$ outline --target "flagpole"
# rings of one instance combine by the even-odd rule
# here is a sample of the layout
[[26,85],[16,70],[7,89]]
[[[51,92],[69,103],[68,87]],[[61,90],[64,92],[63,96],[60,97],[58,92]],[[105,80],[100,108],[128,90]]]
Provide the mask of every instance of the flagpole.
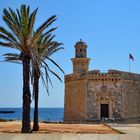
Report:
[[133,55],[130,53],[129,54],[129,72],[131,72],[131,60],[134,61]]
[[129,73],[131,70],[131,65],[130,67],[131,63],[130,65],[131,61],[130,63],[130,56],[129,58]]

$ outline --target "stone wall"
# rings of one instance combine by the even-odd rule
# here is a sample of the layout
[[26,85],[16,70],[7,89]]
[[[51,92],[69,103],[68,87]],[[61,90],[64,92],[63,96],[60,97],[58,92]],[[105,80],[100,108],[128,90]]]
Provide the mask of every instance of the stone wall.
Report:
[[122,81],[117,81],[117,83],[114,79],[114,81],[109,80],[108,78],[104,76],[104,77],[106,80],[106,82],[103,78],[96,80],[89,80],[88,84],[87,101],[87,119],[92,119],[99,120],[101,119],[100,112],[101,107],[100,109],[101,104],[108,104],[109,106],[109,118],[120,119],[122,119],[123,113],[122,107],[123,107],[122,99],[121,82]]
[[128,80],[124,80],[123,83],[123,94],[124,110],[124,115],[125,117],[123,118],[128,119],[139,118],[140,116],[140,81]]
[[65,123],[70,122],[81,122],[85,120],[86,116],[86,101],[87,85],[87,81],[85,80],[75,80],[68,82],[66,78],[67,83],[66,81],[65,86],[65,103],[64,107],[65,105],[64,116],[64,121]]
[[101,74],[99,70],[95,70],[93,71],[89,71],[85,73],[74,74],[66,75],[65,78],[65,102],[64,121],[67,122],[73,122],[71,123],[80,122],[84,122],[88,120],[100,120],[101,118],[101,104],[108,104],[109,108],[109,117],[110,119],[119,120],[124,120],[136,118],[140,118],[140,75],[131,73],[114,70],[111,70],[106,73],[102,73]]

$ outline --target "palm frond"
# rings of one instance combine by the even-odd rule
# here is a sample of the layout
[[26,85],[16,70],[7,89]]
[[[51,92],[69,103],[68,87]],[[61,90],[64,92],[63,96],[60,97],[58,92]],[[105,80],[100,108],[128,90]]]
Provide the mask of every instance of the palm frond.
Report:
[[16,9],[17,15],[19,21],[20,27],[20,31],[21,29],[21,16],[19,10],[20,9]]
[[13,22],[13,19],[11,15],[7,10],[8,9],[4,8],[3,12],[6,17]]
[[55,72],[50,69],[47,70],[52,73],[60,82],[63,82],[59,75],[55,73]]
[[[16,43],[12,40],[6,36],[2,34],[0,34],[0,39],[2,39],[8,42],[8,44],[11,43],[9,44],[13,44],[14,48],[19,49],[17,50],[22,50],[20,49],[20,45]],[[6,43],[5,41],[4,43]],[[13,47],[12,46],[12,48],[13,48]]]
[[32,42],[36,42],[40,36],[41,33],[49,26],[56,20],[56,16],[54,16],[56,15],[52,16],[39,27],[36,31],[32,40]]
[[40,52],[43,52],[41,53],[45,52],[44,53],[42,56],[44,56],[44,54],[47,55],[48,54],[54,49],[55,49],[61,45],[62,45],[62,43],[58,43],[51,40],[56,36],[51,36],[53,35],[49,34],[42,39],[43,41],[42,40],[42,45],[43,46],[39,47]]
[[0,46],[8,47],[12,48],[16,48],[13,43],[9,42],[1,42],[0,40]]
[[[52,73],[55,77],[59,79],[59,81],[63,82],[62,81],[62,79],[54,72],[48,67],[47,63],[43,60],[43,62],[45,65],[48,71]],[[63,70],[62,69],[62,71],[63,71]]]
[[47,41],[48,43],[48,39],[53,35],[49,34],[47,35],[45,35],[43,39],[41,40],[43,40],[42,43],[42,44],[46,44]]
[[48,30],[48,31],[43,34],[43,37],[51,33],[57,29],[59,27],[54,27],[56,28],[52,28]]
[[46,67],[44,67],[46,80],[48,80],[52,87],[53,87],[53,85],[51,79],[49,75]]
[[61,68],[55,61],[48,57],[45,57],[52,62],[55,66],[59,68],[60,72],[61,71],[64,75],[65,73]]
[[49,57],[55,52],[56,49],[56,52],[59,47],[60,49],[58,50],[64,49],[64,48],[59,46],[63,45],[63,43],[53,42],[55,41],[51,42],[49,47],[47,51],[46,52],[46,56],[50,56]]
[[21,17],[21,27],[22,35],[24,38],[24,40],[27,40],[28,36],[27,32],[28,34],[27,30],[28,32],[28,16],[26,8],[26,5],[21,5],[20,13]]
[[[48,94],[49,96],[49,91],[48,80],[45,80],[42,73],[41,72],[41,76],[40,74],[42,80],[43,86],[44,86],[46,91]],[[46,82],[45,83],[45,81],[46,81]]]
[[37,15],[38,8],[32,12],[29,18],[28,31],[29,35],[33,34],[32,33],[35,21],[36,13]]
[[[55,35],[53,35],[46,41],[49,43],[53,43],[53,41],[52,41],[55,37]],[[46,43],[46,42],[45,41],[45,43]]]
[[13,40],[12,40],[6,36],[2,34],[0,34],[0,39],[2,39],[6,41],[8,41],[14,43]]
[[13,21],[19,29],[21,28],[19,20],[15,12],[10,8],[9,9],[9,10],[11,14]]
[[21,64],[21,61],[20,54],[14,53],[5,53],[7,54],[3,54],[4,58],[5,63],[6,62],[9,62]]
[[61,48],[57,48],[52,51],[48,52],[47,56],[49,56],[49,57],[55,53],[61,50],[64,50],[64,47],[59,47]]
[[[10,17],[4,14],[3,17],[3,19],[9,28],[10,28],[13,33],[13,35],[14,33],[16,37],[21,41],[22,41],[22,37],[21,33],[19,29],[13,21],[13,19],[11,20],[12,17]],[[5,10],[9,13],[6,9]]]
[[20,57],[20,54],[16,53],[6,53],[2,55],[5,56],[11,56]]
[[18,44],[18,42],[16,38],[12,33],[8,31],[4,28],[0,26],[0,32],[5,35],[9,38],[14,42]]

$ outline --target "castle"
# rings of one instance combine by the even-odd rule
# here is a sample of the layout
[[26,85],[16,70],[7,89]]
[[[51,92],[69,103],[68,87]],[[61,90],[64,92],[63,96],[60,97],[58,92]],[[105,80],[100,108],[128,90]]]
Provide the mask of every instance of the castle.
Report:
[[73,65],[73,73],[71,74],[65,75],[65,92],[64,115],[64,123],[79,123],[91,121],[97,121],[103,118],[113,119],[114,121],[123,120],[136,119],[140,118],[140,75],[132,73],[115,70],[110,70],[106,73],[102,73],[98,70],[93,70],[89,71],[88,68],[90,59],[87,56],[87,47],[86,43],[81,40],[75,44],[75,58],[71,58]]

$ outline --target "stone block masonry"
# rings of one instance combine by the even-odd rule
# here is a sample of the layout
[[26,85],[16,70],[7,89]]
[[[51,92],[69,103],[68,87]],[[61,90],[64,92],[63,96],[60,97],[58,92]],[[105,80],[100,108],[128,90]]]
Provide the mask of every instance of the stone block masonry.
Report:
[[87,56],[86,52],[87,46],[84,42],[80,41],[76,43],[75,48],[76,51],[75,58],[72,59],[73,65],[73,73],[71,74],[65,75],[65,93],[64,116],[64,122],[75,123],[81,123],[81,122],[85,123],[91,121],[91,122],[96,121],[102,120],[103,118],[107,118],[114,121],[120,121],[132,119],[140,119],[140,74],[131,73],[117,70],[110,70],[104,74],[98,70],[94,70],[88,71],[89,60],[91,60],[85,56]]

